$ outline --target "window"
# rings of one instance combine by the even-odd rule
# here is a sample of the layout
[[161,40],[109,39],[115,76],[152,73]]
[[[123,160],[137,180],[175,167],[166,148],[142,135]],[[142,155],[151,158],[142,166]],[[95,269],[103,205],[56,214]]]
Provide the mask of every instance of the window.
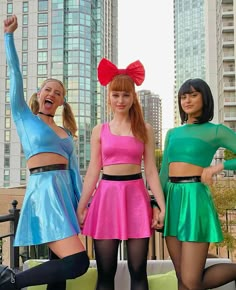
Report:
[[10,116],[11,112],[10,108],[10,104],[5,104],[5,114],[6,116]]
[[38,53],[38,62],[47,62],[48,60],[48,55],[47,51],[41,51],[39,52]]
[[27,52],[23,52],[22,55],[22,63],[24,63],[24,64],[28,62],[28,53]]
[[48,26],[39,26],[38,29],[38,36],[40,37],[44,37],[48,36]]
[[46,13],[41,13],[43,14],[38,14],[38,24],[47,24],[48,22],[48,14]]
[[52,55],[51,55],[53,63],[54,62],[58,62],[58,61],[62,62],[63,60],[63,49],[54,49],[56,50],[52,50]]
[[64,7],[63,2],[65,1],[63,0],[52,0],[52,8],[55,9],[63,9]]
[[26,181],[26,170],[25,169],[23,170],[24,169],[20,170],[20,180],[22,181]]
[[10,171],[8,170],[4,170],[4,181],[9,181]]
[[26,161],[25,157],[21,157],[21,168],[25,168],[26,166]]
[[6,130],[5,133],[4,141],[6,142],[10,142],[10,131],[8,130]]
[[24,25],[28,25],[28,15],[23,15],[22,24]]
[[39,0],[38,3],[38,11],[47,11],[48,9],[48,0]]
[[22,36],[23,38],[27,38],[28,36],[28,27],[23,27],[22,30]]
[[7,14],[13,14],[13,3],[8,3],[7,6]]
[[58,48],[63,48],[63,38],[60,36],[56,37],[52,37],[52,47],[53,49]]
[[38,73],[39,75],[46,74],[47,74],[47,65],[45,64],[39,64],[37,67]]
[[22,49],[23,51],[27,51],[28,49],[28,40],[27,39],[23,39],[22,42]]
[[22,68],[22,74],[23,76],[27,76],[27,72],[28,66],[27,65],[23,65]]
[[28,2],[23,2],[23,10],[22,8],[23,12],[23,13],[27,13],[28,11]]
[[[4,146],[4,154],[10,154],[10,144],[9,143],[5,143]],[[9,132],[9,131],[8,130],[8,132]]]
[[8,157],[4,157],[4,168],[10,168],[10,158]]
[[47,49],[48,45],[48,42],[47,41],[49,40],[45,39],[38,39],[38,49]]
[[9,129],[11,126],[11,118],[10,117],[6,117],[5,120],[5,128]]

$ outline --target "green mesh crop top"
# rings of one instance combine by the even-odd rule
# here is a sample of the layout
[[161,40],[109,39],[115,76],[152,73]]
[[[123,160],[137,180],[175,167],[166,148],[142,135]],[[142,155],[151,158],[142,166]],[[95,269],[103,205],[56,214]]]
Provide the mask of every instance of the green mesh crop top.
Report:
[[[176,128],[170,129],[167,133],[165,141],[165,145],[160,176],[162,186],[163,190],[168,180],[168,174],[169,164],[172,162],[184,162],[207,168],[211,163],[215,153],[219,147],[228,149],[236,153],[236,133],[227,127],[221,124],[206,123],[202,124],[186,124]],[[224,162],[224,169],[236,170],[236,158]]]

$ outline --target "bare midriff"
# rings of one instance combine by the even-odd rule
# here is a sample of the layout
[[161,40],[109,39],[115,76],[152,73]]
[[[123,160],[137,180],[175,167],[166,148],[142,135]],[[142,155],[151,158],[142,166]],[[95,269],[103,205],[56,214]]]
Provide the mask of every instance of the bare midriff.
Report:
[[35,155],[30,158],[27,163],[28,168],[31,169],[31,168],[40,167],[53,164],[68,164],[68,160],[64,157],[58,154],[54,153],[42,153]]
[[129,175],[136,174],[141,172],[141,168],[140,165],[130,164],[115,164],[117,165],[112,165],[104,166],[103,168],[103,172],[104,174],[113,175]]
[[203,169],[202,167],[195,165],[187,163],[181,162],[171,162],[169,166],[169,176],[172,177],[197,176],[201,176]]

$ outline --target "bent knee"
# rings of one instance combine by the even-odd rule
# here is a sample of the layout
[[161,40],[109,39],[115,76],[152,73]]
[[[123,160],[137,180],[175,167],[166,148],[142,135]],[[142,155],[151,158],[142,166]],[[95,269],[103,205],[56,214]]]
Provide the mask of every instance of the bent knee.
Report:
[[197,281],[196,279],[192,279],[189,277],[183,277],[182,282],[182,283],[186,289],[191,290],[200,290],[202,289],[202,285],[201,281]]
[[79,253],[63,258],[65,265],[66,270],[68,274],[67,280],[68,279],[74,279],[86,273],[89,267],[90,263],[87,253],[84,251]]

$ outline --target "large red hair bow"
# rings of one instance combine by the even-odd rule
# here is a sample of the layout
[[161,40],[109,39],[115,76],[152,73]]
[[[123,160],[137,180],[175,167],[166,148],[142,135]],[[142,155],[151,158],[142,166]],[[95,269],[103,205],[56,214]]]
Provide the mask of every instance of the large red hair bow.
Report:
[[135,84],[138,86],[142,84],[144,80],[145,76],[145,71],[144,67],[140,61],[138,60],[128,65],[126,69],[119,69],[111,62],[105,58],[103,58],[100,62],[98,66],[98,79],[101,84],[105,86],[106,85],[110,82],[111,82],[113,78],[117,75],[121,74],[125,74],[131,77]]

